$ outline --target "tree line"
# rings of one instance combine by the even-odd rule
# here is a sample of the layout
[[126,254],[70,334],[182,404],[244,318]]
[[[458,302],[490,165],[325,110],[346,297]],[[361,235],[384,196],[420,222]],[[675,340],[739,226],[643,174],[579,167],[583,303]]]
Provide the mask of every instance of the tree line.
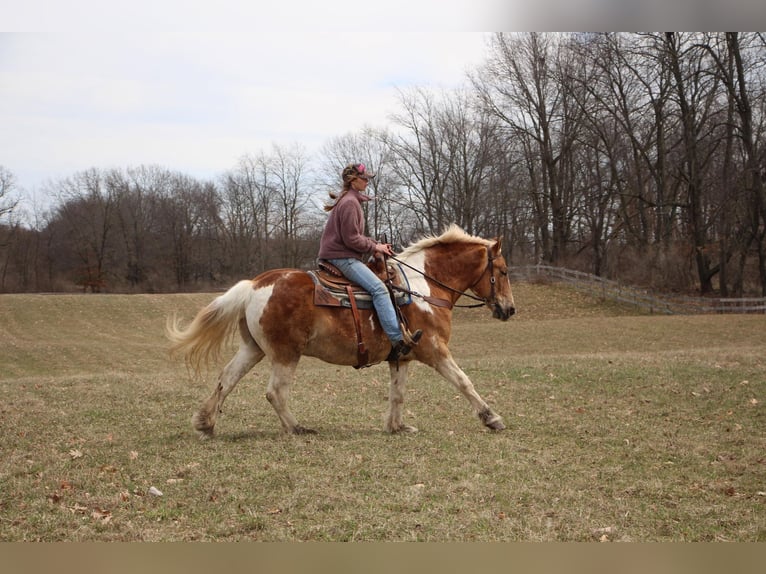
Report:
[[502,238],[510,265],[546,262],[656,289],[736,296],[766,293],[766,148],[764,138],[766,103],[766,36],[760,33],[673,33],[495,34],[488,45],[485,63],[468,73],[465,87],[455,90],[416,88],[401,91],[389,124],[335,137],[312,157],[297,143],[246,156],[214,181],[203,181],[157,166],[87,170],[50,184],[51,207],[22,218],[13,173],[0,166],[0,291],[54,291],[58,290],[165,291],[216,288],[273,267],[313,267],[325,215],[321,208],[329,190],[338,188],[341,168],[350,161],[362,161],[380,174],[370,185],[377,199],[366,207],[368,233],[402,247],[418,236],[437,233],[454,222],[470,233]]

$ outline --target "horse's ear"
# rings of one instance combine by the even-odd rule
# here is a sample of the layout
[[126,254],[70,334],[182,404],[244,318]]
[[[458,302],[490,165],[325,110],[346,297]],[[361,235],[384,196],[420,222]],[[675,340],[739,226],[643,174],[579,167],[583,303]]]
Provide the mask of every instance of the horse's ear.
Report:
[[499,236],[495,238],[494,242],[491,247],[493,255],[496,256],[500,255],[501,252],[502,238]]

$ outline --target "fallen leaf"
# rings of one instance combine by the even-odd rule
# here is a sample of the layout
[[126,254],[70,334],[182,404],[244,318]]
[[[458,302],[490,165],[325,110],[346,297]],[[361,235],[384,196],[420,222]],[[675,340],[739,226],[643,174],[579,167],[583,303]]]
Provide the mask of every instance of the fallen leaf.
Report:
[[95,508],[91,513],[91,518],[100,522],[104,524],[108,523],[111,519],[111,512],[107,510],[103,510],[99,508]]
[[271,509],[267,510],[267,514],[270,515],[282,514],[282,509],[278,508],[273,508],[275,509]]
[[595,529],[591,534],[601,542],[606,542],[610,540],[610,536],[614,536],[617,532],[617,528],[612,526],[608,527]]
[[749,402],[751,405],[755,406],[759,404],[759,403],[758,399],[754,398],[751,398]]
[[74,461],[74,459],[78,459],[83,457],[83,453],[78,449],[73,449],[69,451],[69,455]]
[[130,460],[135,460],[137,459],[139,455],[137,451],[130,451],[129,456]]

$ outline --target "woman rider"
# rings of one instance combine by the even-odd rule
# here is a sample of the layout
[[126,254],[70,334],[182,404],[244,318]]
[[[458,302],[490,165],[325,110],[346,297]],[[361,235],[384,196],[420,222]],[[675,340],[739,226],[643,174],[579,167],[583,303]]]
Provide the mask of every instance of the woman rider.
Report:
[[371,197],[364,193],[369,181],[375,175],[367,171],[365,165],[360,163],[346,165],[342,172],[343,187],[340,194],[330,193],[331,198],[335,200],[333,204],[325,206],[325,210],[330,212],[320,241],[319,258],[328,261],[338,268],[346,278],[365,289],[372,297],[374,307],[382,327],[391,342],[392,348],[386,361],[395,361],[410,352],[422,335],[422,331],[418,330],[411,334],[407,333],[409,342],[406,342],[398,321],[388,288],[362,260],[370,254],[394,255],[390,244],[378,242],[366,236],[362,202],[371,201]]

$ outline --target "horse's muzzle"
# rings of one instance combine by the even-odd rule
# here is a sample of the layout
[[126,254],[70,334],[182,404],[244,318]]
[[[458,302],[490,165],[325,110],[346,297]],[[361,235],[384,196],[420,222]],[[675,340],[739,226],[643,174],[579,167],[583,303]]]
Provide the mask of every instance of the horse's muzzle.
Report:
[[499,303],[495,303],[493,307],[493,318],[499,319],[506,322],[509,318],[515,314],[515,307],[509,305],[507,306],[503,306]]

